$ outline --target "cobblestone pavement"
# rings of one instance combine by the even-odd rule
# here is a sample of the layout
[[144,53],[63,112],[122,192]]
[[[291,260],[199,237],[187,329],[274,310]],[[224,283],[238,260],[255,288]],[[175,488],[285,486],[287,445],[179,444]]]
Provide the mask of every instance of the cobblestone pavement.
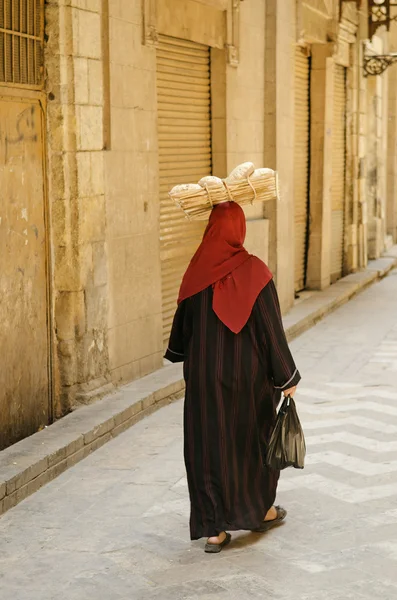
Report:
[[232,545],[217,556],[203,554],[203,541],[189,543],[187,525],[189,508],[182,456],[182,402],[178,402],[152,415],[35,494],[0,519],[0,591],[3,600],[147,600],[269,599],[274,600],[397,600],[397,391],[395,385],[397,370],[397,271],[375,285],[291,344],[303,377],[297,401],[306,433],[308,449],[307,466],[304,472],[289,470],[282,475],[278,501],[290,510],[286,524],[262,536],[243,532],[234,535]]

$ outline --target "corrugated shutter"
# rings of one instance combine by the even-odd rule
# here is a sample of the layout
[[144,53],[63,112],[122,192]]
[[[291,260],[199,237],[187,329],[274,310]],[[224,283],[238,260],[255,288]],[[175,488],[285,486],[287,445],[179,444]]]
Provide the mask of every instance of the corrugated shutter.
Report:
[[182,183],[196,183],[201,177],[212,174],[210,73],[210,52],[208,47],[188,41],[168,37],[160,36],[157,58],[158,128],[160,192],[160,237],[162,280],[163,324],[164,343],[167,343],[180,284],[184,271],[201,240],[205,223],[187,221],[183,213],[170,200],[168,192],[174,185]]
[[18,86],[39,87],[43,85],[43,58],[44,36],[44,0],[1,0],[0,5],[0,82]]
[[332,145],[332,226],[331,249],[331,281],[334,282],[342,276],[343,266],[344,226],[345,182],[346,140],[346,69],[342,66],[338,65],[334,65],[334,87],[333,110]]
[[305,286],[308,213],[309,174],[310,106],[309,92],[310,86],[310,76],[309,59],[303,50],[297,46],[295,57],[295,135],[294,146],[295,150],[294,159],[294,196],[295,218],[295,291],[301,291]]

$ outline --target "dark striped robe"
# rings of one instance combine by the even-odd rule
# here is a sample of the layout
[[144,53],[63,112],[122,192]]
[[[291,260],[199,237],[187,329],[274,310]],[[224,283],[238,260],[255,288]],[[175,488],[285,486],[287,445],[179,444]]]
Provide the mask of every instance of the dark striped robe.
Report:
[[184,362],[184,375],[186,383],[186,395],[184,413],[184,454],[191,504],[190,530],[192,539],[214,536],[225,530],[250,530],[259,526],[275,500],[279,473],[264,466],[266,447],[274,424],[281,391],[297,384],[300,378],[289,349],[283,327],[276,289],[272,280],[260,293],[248,322],[239,334],[232,333],[218,318],[212,310],[212,287],[182,302],[176,311],[166,358],[173,362]]

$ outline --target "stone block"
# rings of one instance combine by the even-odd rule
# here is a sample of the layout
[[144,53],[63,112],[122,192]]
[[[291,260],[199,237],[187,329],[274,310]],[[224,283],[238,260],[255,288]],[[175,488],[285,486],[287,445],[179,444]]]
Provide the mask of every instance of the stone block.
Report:
[[133,362],[151,354],[161,352],[162,348],[162,318],[161,313],[152,316],[128,323],[109,329],[108,336],[109,356],[111,369],[115,369],[121,365]]
[[88,102],[92,105],[97,105],[101,106],[103,103],[103,68],[102,61],[98,60],[88,60],[88,84],[89,98]]
[[121,95],[122,100],[122,104],[125,108],[138,109],[148,111],[155,112],[157,108],[156,73],[153,71],[135,67],[134,66],[125,65],[118,69],[114,68],[112,72],[113,79],[112,83],[115,94]]
[[78,347],[75,339],[69,340],[59,341],[58,345],[59,373],[60,381],[63,386],[71,386],[77,383],[77,363]]
[[122,107],[130,108],[124,105],[124,72],[125,66],[117,63],[111,62],[110,65],[110,90],[111,102],[112,108],[124,108]]
[[[71,104],[55,105],[57,104],[49,102],[48,107],[48,121],[49,125],[47,128],[49,145],[52,150],[51,157],[55,153],[61,153],[66,166],[70,160],[74,156],[63,153],[74,153],[76,148],[76,130],[75,105]],[[68,97],[67,102],[73,102]],[[67,185],[70,185],[69,180]],[[68,174],[73,176],[73,174]]]
[[91,195],[100,195],[104,193],[104,160],[103,151],[90,153],[91,171]]
[[93,451],[92,446],[93,445],[88,445],[90,446],[85,446],[84,450],[84,454],[83,459],[87,458]]
[[262,218],[263,219],[249,220],[247,222],[247,238],[246,247],[249,252],[257,256],[266,263],[268,263],[269,245],[269,221]]
[[226,127],[227,123],[225,118],[214,118],[212,121],[212,147],[213,153],[225,153],[227,148],[226,133]]
[[[23,487],[17,490],[17,503],[21,502],[24,499],[37,491],[46,484],[52,479],[51,475],[51,471],[47,470]],[[61,473],[58,469],[58,474],[62,474]],[[54,466],[53,469],[57,469]]]
[[84,10],[86,9],[86,4],[87,0],[69,0],[70,6],[73,8]]
[[112,369],[111,370],[111,374],[112,380],[116,385],[120,385],[137,379],[141,376],[140,371],[140,360],[136,360]]
[[79,242],[80,244],[92,242],[102,242],[105,238],[106,215],[105,210],[105,197],[102,195],[79,200],[80,213]]
[[112,219],[111,211],[116,212],[116,208],[114,205],[116,198],[125,193],[125,177],[127,160],[130,165],[133,163],[134,152],[125,152],[112,148],[112,150],[104,153],[104,163],[105,189],[108,199],[108,210],[110,222]]
[[189,39],[199,43],[218,48],[224,48],[226,43],[226,24],[225,13],[217,7],[213,6],[212,2],[203,4],[199,2],[193,2],[187,4],[185,0],[172,0],[165,3],[161,3],[158,8],[157,18],[158,30],[162,33],[166,33],[172,37]]
[[115,427],[117,427],[126,421],[137,415],[137,414],[143,410],[143,406],[142,401],[139,401],[134,403],[129,406],[124,410],[117,414],[114,418]]
[[239,146],[238,150],[245,150],[250,153],[263,152],[264,136],[264,125],[263,121],[238,121],[237,129],[238,141]]
[[166,398],[176,395],[184,390],[184,380],[177,380],[159,389],[154,392],[154,400],[156,404],[157,404]]
[[156,152],[149,153],[141,152],[114,152],[112,158],[106,157],[106,176],[107,210],[109,233],[110,238],[116,238],[129,237],[136,234],[141,235],[150,233],[153,237],[152,241],[153,249],[159,245],[159,218],[158,187],[158,157]]
[[[64,163],[64,156],[61,154],[51,153],[48,163],[49,176],[51,184],[50,190],[54,202],[58,202],[58,199],[62,199],[64,203],[65,182]],[[58,210],[54,219],[56,225],[60,232],[65,230],[65,219],[64,212]],[[63,234],[59,233],[59,237],[63,238]],[[58,225],[58,221],[61,221],[61,225]],[[54,207],[52,203],[52,211]]]
[[91,451],[95,451],[101,447],[112,439],[112,433],[110,432],[100,437],[95,439],[91,444],[90,447],[91,447]]
[[147,396],[142,402],[142,407],[144,411],[155,404],[155,394],[154,394]]
[[110,18],[110,62],[120,65],[137,65],[137,57],[134,51],[134,34],[135,28],[134,24],[126,22],[120,19]]
[[56,464],[65,460],[70,456],[72,456],[78,452],[80,452],[84,445],[84,439],[82,435],[78,435],[75,440],[66,445],[59,448],[54,452],[48,455],[48,468],[51,468],[56,465]]
[[140,360],[140,376],[143,377],[157,370],[163,366],[163,352],[159,353],[156,353],[149,356],[145,357]]
[[365,85],[364,89],[360,89],[359,94],[359,102],[360,112],[364,114],[366,113],[367,99],[367,90]]
[[100,13],[101,11],[101,0],[85,0],[86,5],[86,9],[93,12]]
[[103,242],[100,242],[92,244],[93,256],[93,282],[95,287],[103,286],[108,282],[107,261],[106,244]]
[[69,468],[73,466],[82,460],[85,456],[85,451],[86,451],[85,447],[84,447],[71,455],[66,459],[67,468]]
[[[54,479],[66,471],[68,467],[68,463],[67,459],[65,459],[54,465],[51,469],[49,469],[46,473],[48,477],[48,481],[50,481]],[[43,482],[47,484],[47,481]]]
[[45,457],[31,465],[22,471],[17,475],[6,482],[7,492],[8,497],[17,490],[31,481],[40,475],[47,470],[48,466],[48,459],[49,458]]
[[[77,248],[77,252],[76,253],[79,266],[79,283],[81,288],[91,284],[92,280],[93,259],[92,255],[93,253],[92,244],[89,242],[85,243],[81,243]],[[83,241],[81,236],[81,241]]]
[[102,107],[94,106],[76,106],[76,136],[77,150],[103,150],[103,114]]
[[129,109],[112,107],[111,117],[112,121],[111,136],[112,136],[111,143],[112,150],[121,151],[132,151],[136,150],[136,143],[135,124],[134,111]]
[[96,426],[86,433],[84,435],[84,441],[85,447],[89,445],[99,438],[104,436],[113,429],[115,424],[113,417],[108,419],[104,422],[97,426]]
[[73,8],[72,10],[73,28],[73,50],[76,55],[82,57],[98,59],[101,59],[101,30],[100,15],[95,13]]
[[[240,64],[243,69],[244,77],[239,79],[239,83],[243,83],[245,88],[245,83],[254,89],[263,88],[264,86],[265,74],[265,69],[259,73],[257,69],[257,64],[264,64],[265,38],[262,31],[256,27],[247,27],[242,39],[240,42]],[[256,61],[252,61],[252,56],[256,56]],[[283,56],[279,52],[279,60]],[[257,60],[259,62],[255,64]]]
[[86,58],[76,57],[73,60],[74,82],[74,98],[76,104],[87,104],[89,101],[88,71],[88,61]]
[[[109,277],[109,285],[114,297],[110,319],[110,327],[142,318],[160,312],[161,308],[161,287],[160,266],[158,250],[158,238],[156,233],[148,235],[139,235],[109,240],[108,245]],[[137,287],[140,291],[139,295],[132,293]],[[147,272],[152,272],[152,277],[147,279]]]
[[[142,412],[131,417],[125,421],[124,421],[119,425],[112,430],[112,437],[116,437],[122,433],[126,431],[132,426],[139,422],[146,415]],[[1,503],[0,506],[1,508]]]
[[217,177],[223,178],[227,176],[227,156],[226,152],[224,153],[216,153],[212,153],[213,172]]
[[6,493],[6,484],[7,483],[3,482],[1,483],[0,484],[0,501],[5,497]]
[[79,381],[87,382],[90,387],[94,381],[98,380],[94,388],[86,390],[83,388],[77,397],[80,403],[90,403],[97,399],[98,395],[98,388],[101,383],[101,379],[108,369],[106,337],[106,322],[98,324],[96,328],[89,329],[82,342],[79,349],[78,376]]
[[8,495],[1,501],[0,506],[0,511],[1,509],[4,514],[6,512],[17,505],[18,501],[17,494],[17,492],[12,493],[14,494]]
[[107,320],[107,302],[108,290],[106,285],[86,288],[84,292],[85,302],[86,318],[87,330],[93,330],[106,328]]
[[55,302],[55,319],[57,331],[57,336],[59,340],[73,340],[77,336],[82,336],[86,328],[85,319],[85,311],[84,294],[82,290],[78,292],[59,292],[56,297]]
[[48,118],[47,139],[52,151],[51,156],[51,160],[55,152],[63,153],[66,149],[65,147],[64,130],[64,122],[65,118],[64,111],[64,107],[61,105],[49,102],[47,114]]
[[138,152],[146,153],[147,152],[156,152],[158,148],[157,145],[157,122],[153,112],[145,110],[134,110],[132,112],[132,117],[134,125],[135,140],[134,141],[134,149]]
[[109,7],[110,13],[110,17],[122,20],[126,22],[133,23],[140,25],[142,18],[142,14],[141,5],[135,2],[131,2],[131,0],[119,0],[116,2],[111,2]]
[[80,197],[85,197],[94,195],[92,190],[91,167],[91,161],[90,152],[77,152],[76,155],[77,169],[78,189],[78,193]]

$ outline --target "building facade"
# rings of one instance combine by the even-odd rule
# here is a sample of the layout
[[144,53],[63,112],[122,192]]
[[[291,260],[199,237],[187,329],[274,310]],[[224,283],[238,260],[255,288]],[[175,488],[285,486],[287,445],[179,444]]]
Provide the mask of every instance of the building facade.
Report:
[[276,279],[283,311],[287,312],[302,289],[324,289],[343,276],[365,267],[368,259],[378,257],[389,243],[397,242],[396,147],[397,71],[392,66],[381,76],[364,77],[363,57],[393,51],[397,42],[396,24],[369,34],[371,2],[328,0],[68,0],[4,0],[0,17],[0,229],[1,333],[0,448],[21,439],[82,403],[87,403],[122,384],[161,368],[181,276],[202,235],[203,226],[187,222],[169,200],[167,191],[178,182],[195,182],[209,173],[222,177],[240,163],[248,161],[278,170],[281,190],[279,200],[247,208],[247,247],[270,264]]

